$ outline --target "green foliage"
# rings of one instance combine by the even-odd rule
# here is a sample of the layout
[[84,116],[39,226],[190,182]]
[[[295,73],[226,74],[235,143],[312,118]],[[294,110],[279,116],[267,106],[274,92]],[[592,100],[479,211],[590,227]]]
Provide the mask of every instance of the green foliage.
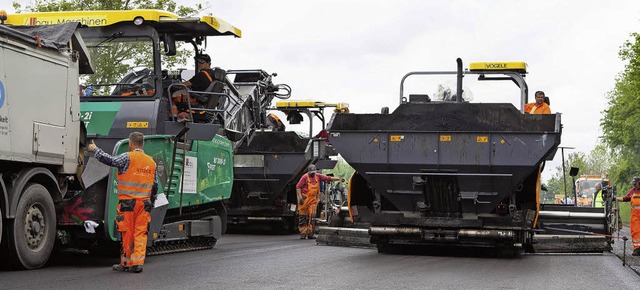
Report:
[[151,0],[147,1],[143,0],[36,0],[23,8],[19,3],[14,2],[13,5],[17,13],[26,12],[41,12],[64,11],[110,10],[152,9],[164,10],[175,13],[180,16],[185,16],[194,15],[203,9],[203,4],[197,4],[194,8],[181,5],[177,5],[176,0]]
[[579,169],[578,175],[603,175],[607,173],[611,167],[610,158],[605,146],[599,143],[588,155],[582,152],[569,153],[565,162],[565,171],[563,176],[562,166],[556,167],[556,172],[552,178],[547,181],[547,192],[541,196],[541,203],[553,203],[555,195],[559,194],[564,195],[566,190],[567,196],[573,196],[574,185],[573,180],[569,174],[571,167],[578,167]]
[[333,169],[325,171],[325,174],[332,173],[337,177],[341,177],[346,179],[347,181],[355,171],[346,161],[339,156],[338,161],[336,165]]
[[624,70],[618,75],[614,88],[608,95],[608,107],[604,112],[601,122],[604,143],[611,149],[612,155],[616,157],[612,166],[610,176],[614,184],[627,184],[629,180],[640,172],[640,159],[637,155],[640,151],[640,39],[639,33],[632,33],[629,40],[624,43],[620,49],[619,56],[626,64]]
[[[608,107],[604,112],[601,122],[603,133],[603,140],[610,150],[614,157],[610,172],[610,178],[613,184],[617,185],[617,196],[623,196],[630,188],[629,180],[634,176],[640,175],[640,75],[640,33],[631,33],[629,38],[621,47],[619,54],[620,59],[625,63],[625,68],[617,77],[613,90],[608,93]],[[621,204],[621,215],[624,223],[628,223],[630,212],[628,204]]]
[[[17,13],[26,12],[80,11],[101,10],[159,9],[174,13],[180,16],[189,16],[194,15],[202,11],[204,5],[198,4],[193,7],[178,5],[175,0],[151,0],[147,1],[139,0],[36,0],[24,7],[14,1],[13,5]],[[95,75],[83,77],[83,84],[110,84],[117,83],[128,72],[137,67],[143,67],[153,68],[153,51],[140,43],[131,44],[113,43],[107,47],[107,44],[101,44],[100,52],[91,54],[93,63],[98,70]],[[176,56],[163,56],[163,69],[171,69],[185,65],[190,52],[179,43]],[[107,86],[97,87],[93,95],[108,95],[112,88]]]

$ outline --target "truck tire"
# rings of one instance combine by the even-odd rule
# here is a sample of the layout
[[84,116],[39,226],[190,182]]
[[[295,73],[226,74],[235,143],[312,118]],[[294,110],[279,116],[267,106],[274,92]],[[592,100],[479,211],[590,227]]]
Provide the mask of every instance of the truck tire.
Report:
[[46,263],[49,258],[53,248],[55,240],[56,224],[56,219],[54,203],[47,189],[42,185],[34,183],[28,183],[24,189],[17,206],[15,218],[7,224],[7,242],[13,267],[25,269],[36,269],[41,267]]

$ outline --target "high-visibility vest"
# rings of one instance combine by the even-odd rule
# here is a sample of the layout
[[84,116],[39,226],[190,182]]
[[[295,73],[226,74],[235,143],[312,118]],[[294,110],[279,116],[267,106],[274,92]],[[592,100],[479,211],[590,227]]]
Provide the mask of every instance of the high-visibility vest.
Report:
[[118,196],[120,200],[139,199],[146,199],[150,198],[156,172],[156,164],[152,158],[141,151],[133,151],[127,153],[130,159],[129,166],[125,173],[117,175],[118,187]]
[[593,207],[599,208],[603,208],[604,206],[604,200],[602,195],[603,193],[602,189],[594,194],[593,205]]

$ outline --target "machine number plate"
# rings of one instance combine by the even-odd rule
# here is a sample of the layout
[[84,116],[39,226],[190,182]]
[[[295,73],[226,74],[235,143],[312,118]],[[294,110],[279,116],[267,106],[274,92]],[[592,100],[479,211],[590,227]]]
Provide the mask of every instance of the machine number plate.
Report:
[[148,122],[127,122],[126,128],[148,128],[149,124]]
[[478,143],[488,143],[489,138],[487,137],[489,136],[477,136],[477,138],[476,139]]
[[451,142],[451,135],[441,135],[440,137],[440,141],[443,142]]

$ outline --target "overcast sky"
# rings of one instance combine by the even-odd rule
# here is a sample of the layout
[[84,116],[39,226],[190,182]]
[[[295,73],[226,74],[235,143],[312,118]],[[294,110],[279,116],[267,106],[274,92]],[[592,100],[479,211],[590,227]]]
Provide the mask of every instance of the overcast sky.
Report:
[[[398,104],[400,78],[409,71],[442,70],[455,70],[455,59],[460,56],[467,67],[471,61],[525,61],[528,65],[527,81],[532,102],[534,90],[543,90],[551,99],[551,111],[562,113],[563,132],[561,144],[589,154],[601,133],[599,128],[600,112],[606,108],[606,95],[613,87],[616,75],[624,68],[618,57],[619,48],[628,39],[630,32],[640,32],[640,0],[606,1],[387,1],[319,0],[315,1],[255,0],[227,0],[205,1],[177,0],[181,4],[204,3],[209,8],[205,11],[242,29],[242,38],[221,37],[209,40],[207,49],[215,65],[227,69],[261,68],[269,72],[278,72],[276,82],[289,84],[293,89],[292,99],[310,99],[349,103],[352,112],[379,112],[381,107],[388,106],[392,111]],[[518,95],[479,90],[473,92],[475,102],[511,102],[519,106]],[[547,165],[543,177],[550,178],[560,164],[561,156],[557,154],[556,159]],[[12,8],[4,4],[12,0],[0,0],[1,6],[12,13]],[[414,88],[431,94],[430,88],[421,88],[418,81]]]

